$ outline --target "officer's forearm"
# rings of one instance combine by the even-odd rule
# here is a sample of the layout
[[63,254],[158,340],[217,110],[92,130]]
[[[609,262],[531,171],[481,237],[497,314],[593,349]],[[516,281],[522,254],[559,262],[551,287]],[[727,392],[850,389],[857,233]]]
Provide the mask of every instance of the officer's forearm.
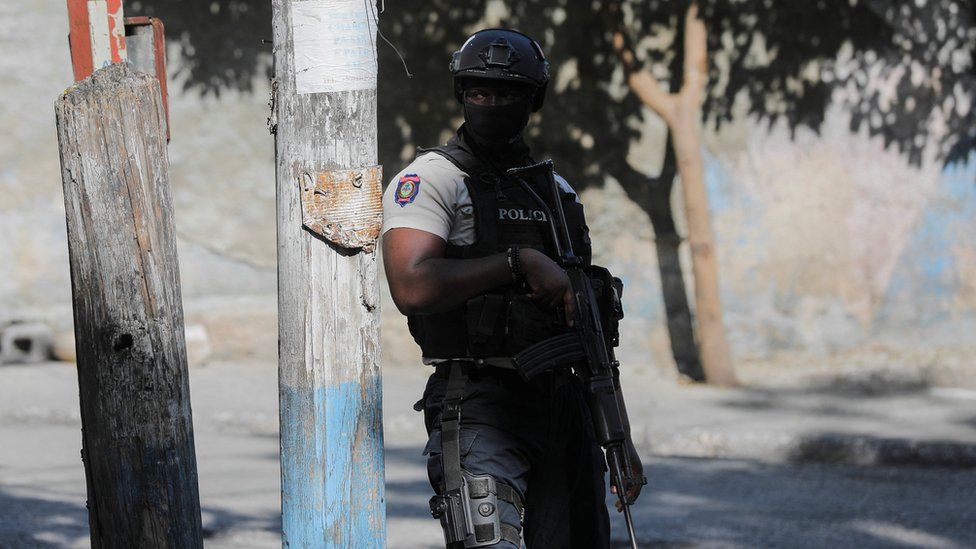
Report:
[[411,267],[407,273],[403,273],[395,279],[390,278],[391,293],[398,308],[405,315],[434,313],[446,311],[460,306],[470,298],[501,286],[512,283],[513,278],[506,254],[500,253],[485,257],[472,259],[428,258]]

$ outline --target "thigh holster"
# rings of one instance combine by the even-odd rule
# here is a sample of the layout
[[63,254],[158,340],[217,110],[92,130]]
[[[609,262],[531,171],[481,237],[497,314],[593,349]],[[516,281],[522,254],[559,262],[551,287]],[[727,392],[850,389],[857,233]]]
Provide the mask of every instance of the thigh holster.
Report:
[[492,475],[474,475],[462,469],[460,461],[460,405],[467,380],[467,364],[455,363],[452,367],[445,396],[441,421],[442,463],[444,475],[444,491],[430,499],[431,514],[440,520],[445,536],[445,543],[450,547],[462,544],[466,549],[492,545],[504,540],[520,546],[521,540],[519,527],[500,522],[499,501],[511,503],[522,517],[523,507],[519,494],[510,486],[497,480]]
[[504,540],[520,546],[521,540],[519,528],[500,521],[499,501],[511,503],[522,515],[522,504],[516,491],[509,486],[498,481],[490,475],[472,475],[462,469],[462,486],[458,489],[446,491],[443,495],[434,495],[430,501],[431,512],[435,518],[439,518],[445,533],[445,542],[449,545],[463,542],[464,548],[475,548],[491,545]]

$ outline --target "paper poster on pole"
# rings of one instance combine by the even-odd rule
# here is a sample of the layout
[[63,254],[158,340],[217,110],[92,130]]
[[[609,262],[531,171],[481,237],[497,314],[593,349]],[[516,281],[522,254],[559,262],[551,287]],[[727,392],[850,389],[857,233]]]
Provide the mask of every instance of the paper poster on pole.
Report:
[[377,64],[375,47],[376,31],[375,7],[372,0],[297,0],[292,3],[291,18],[293,32],[296,93],[303,94],[371,89],[376,89]]

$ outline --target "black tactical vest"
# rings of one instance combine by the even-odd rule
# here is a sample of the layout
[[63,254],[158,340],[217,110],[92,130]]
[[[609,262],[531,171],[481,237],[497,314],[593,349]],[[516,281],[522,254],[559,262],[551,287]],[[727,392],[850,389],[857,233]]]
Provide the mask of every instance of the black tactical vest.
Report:
[[[496,357],[511,356],[529,346],[566,330],[564,322],[556,310],[548,310],[527,299],[525,290],[513,284],[473,298],[459,308],[441,313],[409,316],[409,330],[427,358]],[[472,201],[475,226],[475,242],[469,245],[447,245],[445,258],[478,258],[504,252],[514,245],[536,248],[555,260],[556,256],[546,212],[519,182],[479,159],[456,137],[444,146],[419,150],[420,154],[433,153],[442,155],[467,174],[464,181]],[[573,193],[560,189],[560,197],[575,254],[588,266],[591,258],[591,245],[582,207]],[[553,193],[545,174],[541,171],[522,177],[548,207],[549,211],[555,211]]]

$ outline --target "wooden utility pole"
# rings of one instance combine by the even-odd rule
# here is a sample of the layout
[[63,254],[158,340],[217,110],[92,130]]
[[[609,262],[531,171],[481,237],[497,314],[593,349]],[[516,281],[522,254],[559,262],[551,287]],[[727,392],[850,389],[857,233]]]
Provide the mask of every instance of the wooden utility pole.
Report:
[[274,78],[269,126],[276,136],[276,151],[279,317],[279,373],[283,548],[380,548],[385,546],[384,474],[378,332],[379,295],[375,247],[381,223],[381,174],[377,163],[376,100],[375,6],[361,0],[273,0]]
[[82,427],[82,456],[85,466],[92,547],[98,548],[202,548],[202,532],[189,393],[183,318],[168,170],[164,116],[158,81],[119,62],[104,68],[67,90],[56,104],[72,284]]
[[642,102],[662,117],[668,126],[682,186],[695,285],[695,315],[699,337],[700,357],[706,381],[711,384],[731,386],[738,384],[723,322],[714,231],[711,224],[704,178],[704,169],[701,149],[702,113],[701,109],[707,82],[707,29],[698,15],[697,2],[691,2],[680,25],[685,26],[679,34],[683,40],[683,63],[680,90],[668,93],[649,70],[640,70],[624,24],[620,2],[614,2],[608,7],[614,21],[613,46],[624,67],[629,87]]

